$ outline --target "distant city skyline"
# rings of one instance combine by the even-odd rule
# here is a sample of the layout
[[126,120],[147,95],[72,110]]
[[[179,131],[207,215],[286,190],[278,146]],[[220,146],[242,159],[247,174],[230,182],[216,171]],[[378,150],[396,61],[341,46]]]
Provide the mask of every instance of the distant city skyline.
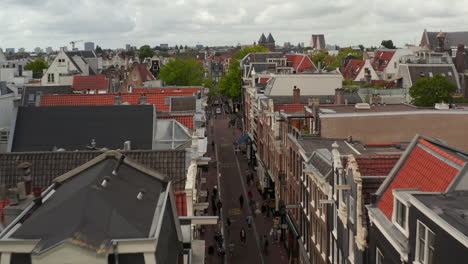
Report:
[[[251,44],[258,39],[261,33],[271,33],[279,45],[288,42],[295,45],[303,41],[308,46],[312,34],[324,34],[327,44],[335,44],[341,46],[362,45],[367,46],[379,46],[382,40],[391,39],[398,47],[407,44],[419,44],[424,29],[431,31],[466,31],[468,7],[468,2],[450,0],[443,2],[417,0],[413,1],[394,0],[390,6],[386,0],[347,0],[315,2],[300,0],[293,2],[273,0],[223,2],[211,0],[178,0],[174,1],[158,0],[150,5],[144,0],[102,0],[96,6],[82,0],[75,1],[72,10],[67,3],[58,0],[30,1],[5,0],[0,16],[7,17],[14,13],[21,13],[21,20],[5,19],[5,24],[0,30],[2,37],[1,48],[24,48],[29,51],[37,47],[51,47],[55,50],[63,46],[70,46],[70,41],[81,40],[94,43],[104,48],[125,48],[126,43],[138,47],[147,44],[153,47],[165,42],[172,46],[178,45],[233,46],[238,44]],[[77,46],[83,48],[82,42]]]

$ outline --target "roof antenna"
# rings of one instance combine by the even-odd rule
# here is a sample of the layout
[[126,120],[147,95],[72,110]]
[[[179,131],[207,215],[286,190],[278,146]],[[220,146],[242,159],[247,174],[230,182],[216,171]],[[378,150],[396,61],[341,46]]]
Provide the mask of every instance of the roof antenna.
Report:
[[124,154],[123,156],[122,154],[121,157],[119,159],[117,164],[116,165],[116,166],[112,172],[112,175],[117,176],[118,170],[119,172],[120,167],[122,164],[125,158]]

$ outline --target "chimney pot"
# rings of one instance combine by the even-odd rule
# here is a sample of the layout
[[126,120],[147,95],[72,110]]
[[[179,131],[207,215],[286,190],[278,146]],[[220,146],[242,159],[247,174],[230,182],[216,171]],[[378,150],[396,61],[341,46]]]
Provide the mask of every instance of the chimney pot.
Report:
[[293,94],[293,104],[300,104],[300,89],[295,86],[294,85]]

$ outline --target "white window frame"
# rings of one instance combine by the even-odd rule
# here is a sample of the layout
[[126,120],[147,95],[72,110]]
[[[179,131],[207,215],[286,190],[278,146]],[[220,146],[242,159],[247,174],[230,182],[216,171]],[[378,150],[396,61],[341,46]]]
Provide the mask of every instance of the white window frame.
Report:
[[352,231],[352,230],[349,229],[348,236],[348,259],[350,263],[354,263],[355,261],[355,256],[354,252],[355,246],[354,235]]
[[382,261],[384,258],[384,256],[378,247],[376,247],[376,259],[375,263],[378,264],[383,264],[383,262],[378,261],[380,260],[379,256],[381,256]]
[[0,130],[0,143],[8,143],[9,135],[9,130]]
[[[432,246],[432,250],[435,251],[434,247],[435,237],[435,233],[424,224],[420,221],[418,219],[417,223],[416,238],[416,250],[415,259],[414,263],[425,264],[431,264],[434,262],[429,262],[429,256],[428,251],[429,253],[429,247],[430,247],[428,242],[429,238],[429,233],[433,233],[432,234],[434,238]],[[420,260],[420,253],[421,255],[420,248],[420,238],[419,236],[421,227],[422,228],[424,228],[424,254],[422,262]]]
[[[407,238],[409,235],[408,227],[409,215],[409,208],[408,204],[401,200],[395,197],[394,200],[393,212],[392,217],[392,222]],[[404,207],[405,211],[404,226],[401,226],[399,222],[398,224],[397,218],[398,210],[398,204],[400,204]]]
[[47,76],[48,83],[55,83],[55,74],[53,73],[48,73]]

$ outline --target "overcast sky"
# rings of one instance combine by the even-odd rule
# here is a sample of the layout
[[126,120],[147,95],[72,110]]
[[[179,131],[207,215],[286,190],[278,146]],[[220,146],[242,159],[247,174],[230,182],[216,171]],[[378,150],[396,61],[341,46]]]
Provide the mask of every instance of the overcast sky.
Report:
[[[138,47],[145,44],[155,46],[165,42],[171,45],[224,45],[249,44],[257,41],[262,32],[272,33],[278,46],[288,41],[294,44],[302,42],[309,46],[311,33],[323,33],[327,43],[341,46],[362,44],[366,46],[379,45],[382,39],[392,39],[398,47],[407,43],[418,44],[425,28],[431,31],[468,31],[468,1],[452,0],[439,1],[429,0],[298,0],[294,1],[276,0],[109,0],[41,0],[1,0],[2,6],[0,10],[0,47],[4,49],[25,47],[28,51],[38,46],[42,48],[49,46],[56,48],[67,45],[72,40],[92,41],[104,48],[123,48],[127,43]],[[83,49],[83,42],[76,46]]]

